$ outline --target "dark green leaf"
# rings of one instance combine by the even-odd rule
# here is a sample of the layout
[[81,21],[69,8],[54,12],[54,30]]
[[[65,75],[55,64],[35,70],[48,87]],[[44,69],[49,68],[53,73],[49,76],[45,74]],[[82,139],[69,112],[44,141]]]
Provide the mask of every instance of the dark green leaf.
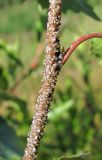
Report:
[[17,97],[11,95],[4,92],[0,92],[0,101],[12,101],[16,103],[17,105],[18,103],[18,106],[22,112],[24,116],[26,122],[28,120],[29,116],[27,108],[27,105],[25,101]]
[[37,0],[39,4],[40,3],[41,4],[43,8],[48,8],[49,4],[49,1],[47,0]]
[[[69,10],[71,10],[76,13],[83,12],[88,15],[97,20],[101,20],[100,19],[94,11],[92,7],[92,6],[89,5],[86,0],[64,0],[63,3],[63,7],[62,11],[65,13]],[[49,0],[38,0],[38,1],[42,6],[44,8],[48,8],[48,4],[49,6],[48,1]]]
[[16,57],[16,56],[12,54],[8,54],[8,57],[13,61],[14,61],[17,66],[19,65],[21,68],[23,65],[20,59]]
[[7,77],[3,74],[4,72],[4,67],[3,69],[0,65],[0,89],[5,90],[8,88],[8,82]]
[[0,117],[0,158],[1,158],[5,160],[11,160],[15,159],[20,160],[21,155],[22,156],[24,148],[24,145],[20,138],[18,137],[17,136],[13,129],[8,125],[4,119]]

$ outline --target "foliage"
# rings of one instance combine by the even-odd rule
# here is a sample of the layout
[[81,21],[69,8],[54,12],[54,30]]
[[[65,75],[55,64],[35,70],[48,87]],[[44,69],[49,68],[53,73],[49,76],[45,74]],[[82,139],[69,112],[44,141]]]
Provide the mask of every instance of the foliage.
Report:
[[6,44],[4,41],[0,40],[0,59],[4,60],[1,62],[5,62],[5,60],[7,61],[5,65],[5,63],[1,63],[0,66],[0,106],[1,110],[3,105],[4,107],[4,102],[8,102],[7,104],[7,108],[5,112],[5,114],[0,116],[0,158],[3,158],[8,160],[11,159],[19,159],[22,154],[24,147],[24,142],[20,140],[19,136],[16,135],[19,134],[19,129],[24,126],[23,125],[22,123],[27,123],[29,118],[28,110],[27,109],[27,105],[26,101],[22,100],[22,99],[15,96],[10,93],[11,84],[15,82],[13,81],[16,81],[16,74],[17,70],[20,66],[21,69],[23,66],[22,62],[20,60],[17,56],[16,54],[17,50],[17,46],[15,43],[14,45]]
[[[102,73],[101,68],[102,60],[102,40],[95,39],[90,42],[86,43],[78,48],[76,52],[65,66],[60,76],[55,94],[53,99],[53,103],[49,115],[48,124],[46,128],[46,132],[42,140],[41,146],[39,150],[39,155],[38,159],[70,159],[74,160],[83,158],[91,160],[100,160],[102,156],[101,141],[102,143],[102,91],[101,78]],[[24,69],[28,67],[28,61],[32,61],[33,55],[30,54],[31,50],[36,51],[37,45],[39,43],[43,43],[45,35],[47,16],[47,9],[48,5],[47,0],[36,0],[29,2],[28,1],[24,3],[14,0],[10,1],[0,0],[0,6],[2,9],[0,12],[0,31],[1,35],[0,44],[0,160],[15,160],[19,160],[23,153],[23,150],[26,142],[26,138],[31,120],[32,114],[32,110],[29,106],[33,103],[29,100],[32,96],[31,92],[35,96],[38,89],[42,71],[40,66],[38,70],[28,75],[29,78],[18,85],[17,91],[12,90],[16,82],[23,73]],[[65,0],[63,3],[63,16],[61,32],[62,43],[68,47],[68,40],[70,42],[74,40],[82,34],[93,31],[90,26],[94,26],[94,30],[100,31],[102,27],[101,17],[102,9],[102,1],[90,0],[71,0],[73,1]],[[24,36],[23,47],[19,46],[22,40],[18,38],[18,34]],[[13,35],[15,35],[15,42],[11,41]],[[28,44],[33,42],[34,48]],[[31,34],[35,36],[31,39]],[[30,49],[26,50],[26,45]],[[24,34],[27,34],[28,40]],[[17,6],[18,10],[15,10]],[[16,43],[19,40],[19,43]]]
[[[100,19],[97,15],[93,10],[92,6],[89,5],[86,0],[70,0],[72,1],[68,0],[66,0],[63,2],[63,6],[62,10],[65,14],[68,10],[72,10],[72,11],[77,13],[82,12],[86,13],[88,15],[97,20],[101,20]],[[48,4],[49,5],[47,0],[43,0],[42,2],[42,0],[38,0],[38,1],[43,7],[44,8],[48,8]]]
[[[3,160],[4,159],[8,160],[13,159],[11,160],[15,159],[19,159],[22,154],[24,146],[21,141],[19,137],[16,135],[14,130],[7,124],[6,120],[5,120],[0,117],[0,140],[1,138],[0,143],[0,158],[1,156]],[[1,158],[0,159],[1,160]]]
[[2,0],[4,1],[0,0],[0,8],[5,7],[9,5],[11,5],[17,3],[24,2],[26,0]]

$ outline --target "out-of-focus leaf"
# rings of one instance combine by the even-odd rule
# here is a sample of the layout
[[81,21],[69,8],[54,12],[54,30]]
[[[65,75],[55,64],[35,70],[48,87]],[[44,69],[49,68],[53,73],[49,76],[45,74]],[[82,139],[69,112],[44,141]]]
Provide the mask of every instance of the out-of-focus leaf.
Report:
[[0,92],[0,100],[2,100],[11,101],[9,100],[17,102],[18,104],[24,106],[25,105],[26,107],[26,102],[18,98],[19,97],[12,96],[4,92]]
[[6,44],[5,46],[5,50],[9,53],[13,53],[17,52],[18,48],[18,44],[14,43],[15,44]]
[[4,92],[0,92],[0,101],[5,101],[3,100],[8,101],[12,101],[16,103],[17,105],[18,103],[18,106],[22,112],[24,116],[25,120],[28,120],[29,117],[27,109],[27,105],[25,101],[17,97],[13,96],[10,95]]
[[6,53],[10,60],[13,60],[11,61],[15,62],[16,65],[22,66],[23,65],[19,58],[17,57],[16,57],[15,53],[16,53],[18,49],[18,45],[16,43],[11,45],[12,44],[6,44],[1,38],[0,41],[0,49],[2,49],[6,52],[3,53]]
[[102,60],[101,61],[100,59],[99,64],[102,65]]
[[57,119],[63,116],[63,113],[67,111],[68,110],[73,106],[74,102],[73,100],[69,100],[69,101],[63,104],[56,108],[51,112],[50,112],[48,116],[50,118],[48,119],[52,121]]
[[47,0],[37,0],[39,4],[40,3],[41,4],[43,8],[48,8],[49,4],[49,1]]
[[9,74],[13,77],[17,76],[16,75],[16,71],[18,67],[23,67],[23,65],[20,59],[15,56],[14,54],[11,53],[7,54],[7,55],[9,59],[8,62],[8,74]]
[[[97,20],[101,20],[100,19],[94,11],[92,7],[92,6],[89,5],[86,0],[64,0],[63,2],[62,9],[63,7],[62,11],[65,13],[69,10],[71,10],[76,13],[83,12],[88,15]],[[49,6],[48,1],[49,0],[39,0],[37,1],[41,4],[43,8],[48,8],[48,4]]]
[[39,20],[40,21],[36,21],[35,26],[37,31],[42,32],[43,30],[42,22]]
[[38,8],[39,14],[42,16],[46,16],[47,12],[47,9],[42,8],[42,7],[39,3]]
[[46,29],[47,17],[47,9],[45,9],[42,7],[43,6],[39,4],[38,7],[39,15],[39,19],[36,21],[35,26],[36,31],[37,35],[37,40],[40,41],[42,36],[43,31]]
[[4,49],[5,48],[5,44],[3,40],[1,38],[0,41],[0,49]]
[[0,49],[4,49],[7,53],[15,53],[16,52],[18,48],[18,44],[16,43],[12,44],[8,44],[4,41],[1,39],[0,40]]
[[96,39],[92,40],[91,50],[91,54],[96,56],[97,57],[102,58],[102,39]]
[[58,160],[89,160],[90,156],[90,153],[83,153],[79,154],[70,156],[64,156],[60,158],[55,159]]
[[20,160],[20,158],[22,155],[24,147],[24,145],[20,138],[18,137],[17,136],[12,128],[8,125],[4,119],[0,117],[0,158],[6,160],[11,160],[15,159]]
[[96,14],[93,9],[92,6],[89,5],[86,0],[70,0],[72,1],[68,0],[65,0],[63,6],[63,11],[65,12],[69,9],[70,9],[77,13],[82,12],[83,12],[88,15],[97,20],[101,20],[100,19]]
[[12,54],[8,54],[8,57],[15,62],[15,65],[19,65],[21,68],[23,65],[19,58],[18,58]]
[[8,88],[8,81],[6,77],[3,73],[5,72],[3,72],[4,70],[5,69],[0,66],[0,89],[5,90]]

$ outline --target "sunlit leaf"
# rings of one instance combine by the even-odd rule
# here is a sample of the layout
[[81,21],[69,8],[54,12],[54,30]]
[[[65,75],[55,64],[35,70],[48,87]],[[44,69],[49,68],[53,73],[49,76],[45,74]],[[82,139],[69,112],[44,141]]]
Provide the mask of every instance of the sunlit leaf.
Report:
[[56,108],[52,111],[50,112],[48,116],[50,121],[51,119],[52,121],[57,119],[63,116],[63,112],[64,113],[68,110],[73,106],[74,102],[73,100],[69,100],[68,102],[64,103]]
[[0,49],[2,49],[7,56],[8,56],[10,60],[14,62],[16,66],[23,66],[22,62],[21,61],[16,55],[15,53],[17,52],[18,48],[18,44],[14,43],[15,44],[6,44],[1,38],[0,40]]
[[91,54],[94,55],[99,58],[102,58],[102,39],[94,39],[93,41],[92,39],[91,50]]

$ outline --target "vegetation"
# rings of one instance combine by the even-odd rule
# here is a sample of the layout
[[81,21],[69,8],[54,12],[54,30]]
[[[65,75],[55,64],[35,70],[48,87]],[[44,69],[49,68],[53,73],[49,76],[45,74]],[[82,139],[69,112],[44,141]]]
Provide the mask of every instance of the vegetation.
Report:
[[[18,160],[22,158],[26,142],[26,138],[29,131],[32,118],[33,107],[36,102],[36,97],[38,93],[39,85],[42,75],[43,70],[42,67],[42,61],[44,58],[45,36],[47,17],[47,11],[48,5],[46,1],[47,0],[21,1],[8,0],[4,1],[0,0],[0,5],[0,59],[0,160]],[[40,145],[38,159],[70,159],[75,160],[79,159],[100,160],[102,156],[102,151],[101,147],[102,137],[102,87],[101,81],[102,71],[101,72],[102,64],[102,39],[93,39],[81,45],[72,56],[61,72],[54,95],[53,101],[49,115],[47,127],[45,129],[45,133]],[[102,27],[101,17],[102,13],[102,0],[92,0],[82,1],[72,0],[71,2],[68,0],[63,1],[63,10],[61,32],[61,43],[67,48],[70,43],[82,35],[95,31],[100,32]]]

